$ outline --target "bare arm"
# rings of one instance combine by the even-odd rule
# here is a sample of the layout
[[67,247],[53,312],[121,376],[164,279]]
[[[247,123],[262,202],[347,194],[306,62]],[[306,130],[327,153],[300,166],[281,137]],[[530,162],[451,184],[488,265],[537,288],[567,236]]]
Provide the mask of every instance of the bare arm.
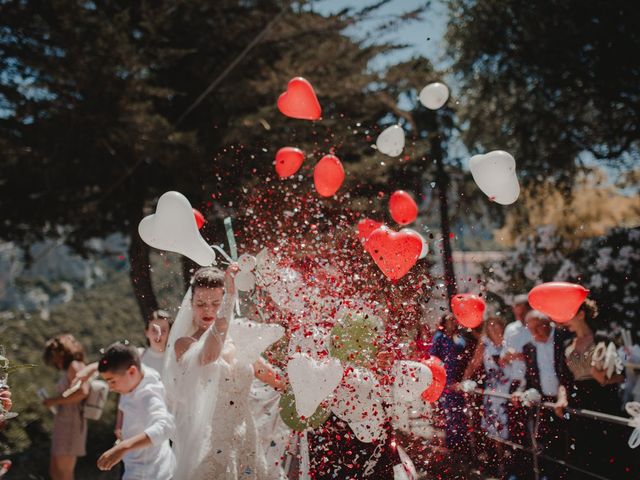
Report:
[[564,415],[564,410],[568,405],[566,389],[563,385],[560,385],[558,389],[557,400],[555,406],[555,410],[556,416],[562,418]]
[[[83,381],[78,388],[74,388],[71,394],[48,398],[43,401],[43,405],[47,407],[58,405],[66,405],[79,403],[88,397],[90,388],[88,382]],[[67,372],[67,376],[74,380],[78,377],[78,373],[84,371],[87,367],[81,363],[75,361],[71,363]],[[68,389],[70,392],[72,389]]]
[[255,377],[264,383],[269,385],[279,391],[285,391],[287,386],[286,380],[281,376],[277,372],[271,365],[261,358],[253,364]]
[[122,440],[122,433],[123,415],[123,411],[118,408],[117,412],[115,428],[114,429],[114,433],[115,437],[119,440]]
[[201,364],[208,364],[217,360],[222,352],[228,329],[233,317],[236,298],[234,279],[235,274],[240,270],[237,264],[232,264],[227,269],[225,273],[225,293],[215,321],[204,334],[206,337],[200,359]]
[[477,345],[472,358],[464,372],[463,379],[464,380],[470,379],[473,375],[479,368],[483,358],[484,350],[484,345],[481,341]]
[[145,448],[152,445],[150,437],[144,432],[141,433],[122,441],[101,455],[97,462],[97,465],[100,470],[109,470],[119,463],[125,454],[130,451],[133,450]]
[[593,367],[591,369],[591,373],[594,378],[599,384],[603,386],[615,384],[618,384],[624,381],[625,377],[619,374],[612,375],[611,378],[607,378],[606,373],[604,370]]

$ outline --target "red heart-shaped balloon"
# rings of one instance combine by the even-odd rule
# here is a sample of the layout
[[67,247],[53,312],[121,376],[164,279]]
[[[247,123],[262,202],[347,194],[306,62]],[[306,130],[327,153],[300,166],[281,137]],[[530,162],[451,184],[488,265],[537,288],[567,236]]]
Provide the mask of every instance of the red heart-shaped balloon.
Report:
[[383,225],[370,234],[365,244],[365,249],[372,257],[382,272],[391,280],[397,280],[403,277],[415,264],[419,257],[422,250],[422,243],[418,236],[407,232],[395,232]]
[[394,221],[401,225],[406,225],[415,221],[418,213],[418,208],[414,200],[410,194],[402,190],[398,190],[391,195],[389,202],[389,210]]
[[589,291],[580,285],[564,282],[548,282],[535,287],[528,293],[528,300],[531,307],[547,315],[556,322],[562,323],[567,322],[573,318],[588,295]]
[[422,392],[421,397],[424,400],[431,403],[439,399],[446,385],[446,377],[447,377],[443,362],[437,356],[431,356],[430,358],[420,361],[432,371],[432,383],[426,390]]
[[324,197],[331,197],[338,191],[344,181],[345,175],[344,169],[339,159],[333,155],[326,155],[317,163],[314,169],[314,183],[318,194]]
[[198,229],[201,229],[205,222],[205,219],[202,213],[196,209],[193,209],[193,211],[195,219],[197,226]]
[[384,224],[368,218],[364,218],[358,222],[357,229],[358,233],[358,237],[363,244],[364,244],[371,233],[378,228]]
[[462,325],[468,328],[474,328],[481,324],[483,320],[483,316],[486,306],[484,300],[473,294],[456,294],[451,300],[451,309],[458,322]]
[[303,151],[297,148],[291,147],[283,147],[276,152],[275,163],[275,169],[280,178],[286,178],[295,174],[301,166],[304,160],[305,156]]
[[308,120],[318,120],[321,116],[321,108],[314,90],[310,83],[305,79],[301,77],[295,77],[289,81],[286,91],[279,96],[277,103],[278,108],[283,115],[293,118]]

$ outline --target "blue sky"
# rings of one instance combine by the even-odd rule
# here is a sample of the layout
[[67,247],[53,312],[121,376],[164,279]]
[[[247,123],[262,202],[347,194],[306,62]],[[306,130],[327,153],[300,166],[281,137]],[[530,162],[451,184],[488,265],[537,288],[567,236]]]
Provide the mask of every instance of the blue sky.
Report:
[[[435,0],[427,9],[421,21],[409,22],[401,28],[377,38],[381,41],[390,41],[401,44],[407,44],[408,48],[394,52],[386,58],[380,58],[371,67],[378,68],[388,63],[394,63],[415,56],[423,56],[427,58],[436,66],[442,66],[444,58],[444,47],[443,36],[446,29],[446,8],[441,1]],[[364,38],[368,32],[372,31],[391,16],[414,10],[427,2],[423,0],[394,0],[373,13],[370,19],[345,32],[357,38]],[[375,2],[360,0],[316,0],[309,3],[310,8],[324,15],[337,12],[348,7],[362,7]]]

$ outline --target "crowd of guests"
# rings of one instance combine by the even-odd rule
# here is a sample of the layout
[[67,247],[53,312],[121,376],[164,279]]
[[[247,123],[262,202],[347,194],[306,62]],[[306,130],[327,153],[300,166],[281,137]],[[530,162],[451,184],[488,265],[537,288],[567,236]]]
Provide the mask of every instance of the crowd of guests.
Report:
[[[556,479],[589,478],[589,472],[608,478],[634,478],[640,470],[640,462],[625,442],[632,431],[627,427],[577,414],[576,409],[623,416],[623,397],[630,401],[631,380],[618,372],[606,372],[592,361],[603,325],[594,302],[588,299],[569,322],[558,325],[541,312],[531,309],[524,294],[515,297],[511,307],[513,318],[504,311],[488,308],[481,328],[473,330],[462,328],[451,313],[443,316],[434,335],[426,329],[420,331],[416,344],[419,356],[436,356],[443,361],[447,376],[446,387],[434,410],[443,417],[445,448],[463,455],[488,474],[512,480],[533,478],[534,469],[539,471],[539,478]],[[49,472],[52,480],[73,480],[77,458],[86,455],[87,421],[85,409],[93,378],[99,373],[112,391],[120,394],[115,431],[116,444],[98,459],[97,468],[107,471],[124,461],[123,478],[171,478],[176,463],[168,440],[175,426],[165,403],[165,391],[161,379],[172,317],[159,309],[145,322],[146,349],[116,343],[102,352],[99,361],[89,364],[81,344],[70,334],[57,335],[46,343],[44,357],[46,363],[61,372],[56,395],[43,400],[43,405],[55,412]],[[320,433],[310,437],[313,467],[315,449],[339,448],[347,428],[334,418]],[[0,395],[5,410],[11,409],[11,394],[6,389]],[[199,306],[196,296],[192,300],[196,320]],[[540,395],[532,401],[532,389]],[[10,467],[0,462],[0,468]]]
[[[513,321],[507,322],[507,312],[488,309],[481,327],[474,330],[461,328],[450,313],[443,316],[437,331],[429,343],[422,334],[417,345],[424,355],[434,355],[446,362],[447,386],[435,410],[444,417],[445,442],[447,449],[478,459],[478,467],[490,474],[507,479],[532,479],[537,468],[541,479],[590,478],[588,471],[607,478],[637,478],[640,467],[638,456],[627,444],[631,428],[577,414],[576,409],[587,410],[625,417],[623,397],[632,400],[630,379],[617,372],[606,372],[593,361],[598,342],[612,340],[602,336],[602,328],[607,326],[599,318],[596,304],[588,298],[573,318],[565,324],[557,324],[541,312],[530,309],[526,295],[517,295],[512,304]],[[534,468],[533,450],[538,452]],[[531,396],[533,388],[539,395]]]
[[[156,411],[152,419],[148,414],[151,407],[162,410],[164,393],[160,377],[163,367],[163,359],[172,319],[167,312],[158,309],[147,320],[144,332],[147,339],[147,348],[139,348],[115,343],[103,353],[99,362],[87,364],[84,348],[71,334],[62,334],[48,340],[45,346],[44,357],[45,363],[60,372],[56,395],[43,400],[43,405],[55,412],[50,453],[49,474],[52,480],[73,480],[77,458],[85,456],[88,424],[84,409],[91,384],[88,380],[99,370],[111,390],[120,393],[115,429],[116,445],[127,439],[132,443],[131,438],[153,424],[162,425],[163,414]],[[160,447],[137,452],[142,446],[137,443],[128,456],[129,470],[126,477],[135,478],[136,468],[142,463],[148,474],[148,463],[154,459],[171,459],[171,455],[160,455],[158,449],[164,446],[168,450],[168,431],[166,421],[159,437],[155,431],[151,432]],[[110,449],[98,462],[98,468],[111,468],[122,460],[125,452],[117,456]],[[128,432],[123,428],[124,412],[130,410],[128,417]],[[171,478],[160,474],[156,478]],[[148,394],[156,389],[161,393]],[[140,402],[140,395],[147,397]],[[157,465],[161,471],[165,465]]]

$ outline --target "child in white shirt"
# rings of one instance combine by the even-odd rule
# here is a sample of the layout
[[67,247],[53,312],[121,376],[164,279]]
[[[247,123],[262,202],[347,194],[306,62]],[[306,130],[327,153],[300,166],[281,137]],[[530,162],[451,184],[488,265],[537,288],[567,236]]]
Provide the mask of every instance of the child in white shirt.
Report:
[[[164,356],[170,330],[173,323],[173,320],[169,313],[164,310],[155,310],[147,321],[144,332],[148,345],[146,349],[139,348],[141,364],[155,370],[162,376],[164,361]],[[118,440],[122,440],[122,431],[123,413],[118,403],[116,422],[114,433]]]
[[141,366],[139,354],[134,347],[116,343],[106,350],[98,364],[98,370],[113,392],[121,393],[120,407],[124,415],[122,430],[122,441],[101,455],[97,463],[100,470],[109,470],[122,460],[125,466],[124,480],[170,480],[175,466],[175,459],[168,440],[174,429],[174,421],[165,404],[164,387],[157,372],[152,369]]

